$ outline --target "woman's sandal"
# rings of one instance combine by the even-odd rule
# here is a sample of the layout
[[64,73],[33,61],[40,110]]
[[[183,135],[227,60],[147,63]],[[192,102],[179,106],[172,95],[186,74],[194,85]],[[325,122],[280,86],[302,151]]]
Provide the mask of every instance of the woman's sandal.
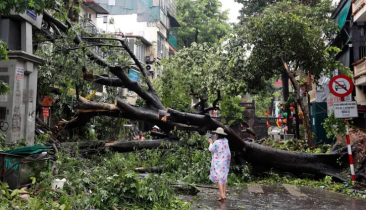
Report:
[[226,197],[222,198],[224,197],[216,197],[218,198],[215,200],[220,201],[226,200]]

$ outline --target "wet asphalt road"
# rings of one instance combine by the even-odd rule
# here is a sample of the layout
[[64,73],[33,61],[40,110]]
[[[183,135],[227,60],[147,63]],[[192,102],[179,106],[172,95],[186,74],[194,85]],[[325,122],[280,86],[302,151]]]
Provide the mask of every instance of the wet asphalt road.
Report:
[[303,209],[310,210],[314,209],[347,210],[366,210],[366,199],[362,199],[352,198],[348,196],[324,190],[305,187],[298,187],[291,185],[253,185],[239,189],[228,189],[228,199],[224,202],[219,202],[215,200],[219,190],[213,189],[199,188],[201,192],[196,196],[180,196],[181,199],[192,202],[193,204],[193,209],[215,209],[227,210],[236,209],[275,210]]

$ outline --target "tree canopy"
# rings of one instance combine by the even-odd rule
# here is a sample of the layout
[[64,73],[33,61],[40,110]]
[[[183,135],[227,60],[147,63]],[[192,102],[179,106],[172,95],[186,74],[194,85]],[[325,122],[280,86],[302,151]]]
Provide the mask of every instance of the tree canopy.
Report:
[[[336,69],[343,71],[348,71],[340,62],[336,61],[335,57],[339,49],[328,45],[338,32],[337,26],[329,15],[332,9],[330,0],[324,0],[319,2],[316,6],[308,6],[297,3],[287,2],[281,2],[269,7],[259,16],[248,19],[248,22],[236,31],[229,41],[229,46],[227,51],[232,55],[232,64],[234,68],[250,73],[255,72],[259,72],[263,79],[267,80],[271,78],[275,75],[279,75],[286,69],[284,65],[285,63],[290,69],[289,73],[296,74],[296,70],[302,69],[314,76],[317,79],[324,74],[331,73]],[[248,59],[242,62],[240,53],[242,53],[245,46],[250,53]],[[257,77],[253,77],[252,85],[257,81]],[[247,80],[252,80],[252,78],[247,78]]]
[[241,10],[240,11],[240,16],[237,18],[239,19],[241,23],[243,23],[245,19],[254,15],[258,15],[259,14],[264,10],[267,5],[278,2],[278,0],[234,0],[237,2],[242,4],[243,6]]
[[13,0],[7,0],[5,1],[1,1],[0,4],[0,15],[8,15],[13,10],[17,13],[21,13],[29,9],[31,9],[38,13],[38,14],[42,13],[45,8],[54,8],[55,5],[57,1],[55,0],[29,0],[25,1]]
[[199,0],[195,1],[187,0],[176,0],[178,13],[178,19],[181,26],[178,31],[178,40],[179,48],[185,47],[189,47],[193,42],[200,43],[208,42],[211,45],[218,42],[218,41],[232,30],[228,22],[228,11],[221,11],[222,3],[218,0]]
[[[237,18],[239,19],[241,24],[243,24],[248,18],[253,16],[257,16],[262,13],[267,6],[280,2],[283,2],[283,0],[234,0],[237,2],[242,4],[243,6],[240,11],[240,16]],[[284,2],[291,2],[305,4],[312,4],[316,2],[312,0],[287,0]]]
[[[183,92],[188,92],[190,86],[200,89],[206,88],[212,97],[218,89],[222,91],[223,95],[233,96],[242,95],[246,93],[255,94],[266,92],[273,79],[278,79],[284,72],[288,74],[297,96],[296,100],[300,103],[300,85],[296,78],[300,70],[314,76],[314,83],[322,76],[331,74],[335,69],[348,74],[350,71],[334,58],[340,49],[328,45],[338,32],[337,26],[329,15],[333,9],[329,0],[323,0],[314,5],[305,5],[298,2],[287,1],[274,4],[269,6],[259,16],[248,17],[245,24],[238,27],[236,31],[226,37],[224,42],[219,45],[213,46],[206,44],[194,44],[189,48],[183,49],[175,56],[166,61],[164,65],[165,74],[161,80],[163,85],[161,97],[165,101],[173,101]],[[304,104],[300,104],[306,116],[307,110]],[[187,105],[189,96],[183,95]]]
[[[288,75],[295,90],[298,102],[304,114],[304,121],[308,131],[308,136],[311,136],[310,126],[306,115],[308,111],[300,98],[300,85],[296,78],[299,70],[303,71],[310,75],[314,76],[314,83],[323,75],[329,75],[336,69],[344,73],[350,73],[349,69],[343,66],[335,57],[339,50],[338,48],[330,46],[329,44],[338,32],[337,24],[331,19],[329,14],[333,11],[330,0],[323,0],[313,5],[306,5],[296,2],[287,1],[277,3],[266,8],[260,16],[248,18],[244,25],[240,26],[236,33],[230,37],[228,51],[232,55],[231,59],[233,67],[248,74],[254,72],[256,76],[247,78],[247,83],[254,85],[260,82],[259,78],[266,81],[285,72]],[[243,51],[244,46],[250,53],[249,58],[243,61],[240,56]]]

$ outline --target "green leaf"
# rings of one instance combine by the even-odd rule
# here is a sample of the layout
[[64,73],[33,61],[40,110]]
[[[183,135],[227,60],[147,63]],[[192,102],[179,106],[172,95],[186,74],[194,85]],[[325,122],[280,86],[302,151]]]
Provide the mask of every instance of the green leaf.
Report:
[[16,189],[14,190],[13,190],[10,196],[13,197],[14,197],[14,196],[19,194],[20,190]]
[[32,179],[32,184],[35,184],[36,182],[36,178],[34,177],[30,177],[31,181]]

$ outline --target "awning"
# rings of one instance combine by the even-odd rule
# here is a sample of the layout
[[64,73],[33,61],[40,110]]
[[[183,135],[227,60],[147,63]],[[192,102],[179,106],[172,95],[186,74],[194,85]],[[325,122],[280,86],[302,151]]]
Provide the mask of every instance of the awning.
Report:
[[347,0],[346,4],[344,6],[340,12],[339,12],[335,18],[336,23],[338,23],[339,27],[339,29],[342,29],[344,26],[346,22],[347,17],[351,7],[351,0]]
[[108,14],[110,13],[101,6],[93,0],[85,0],[83,4],[92,10],[96,12],[96,14]]
[[173,16],[168,12],[168,16],[170,21],[170,26],[173,27],[181,27],[181,26],[175,17]]

